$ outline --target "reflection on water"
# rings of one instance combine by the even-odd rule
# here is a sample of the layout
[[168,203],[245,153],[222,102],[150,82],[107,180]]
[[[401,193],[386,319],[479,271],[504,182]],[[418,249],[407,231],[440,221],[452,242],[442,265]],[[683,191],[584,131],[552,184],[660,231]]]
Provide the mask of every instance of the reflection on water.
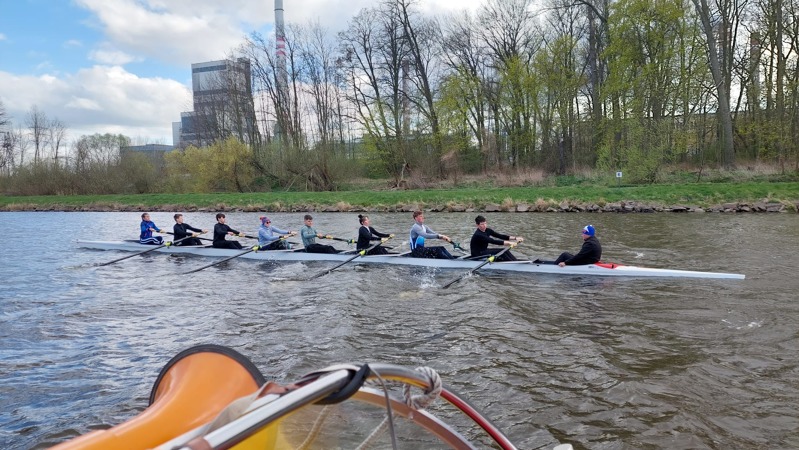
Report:
[[[143,409],[158,370],[176,353],[199,342],[227,345],[250,357],[268,378],[289,382],[310,371],[341,362],[381,362],[437,368],[446,384],[484,412],[522,448],[548,447],[561,440],[582,448],[797,448],[799,388],[796,282],[795,270],[785,263],[799,251],[799,228],[794,215],[648,214],[488,214],[490,227],[527,238],[517,253],[547,259],[580,248],[579,230],[588,222],[596,227],[608,261],[667,268],[746,273],[747,280],[608,279],[551,275],[475,274],[444,291],[439,287],[460,273],[417,268],[349,265],[311,282],[297,282],[330,266],[323,263],[280,264],[235,260],[187,276],[182,273],[213,261],[205,258],[145,255],[100,268],[91,265],[120,257],[120,253],[75,249],[74,238],[113,239],[136,238],[139,213],[0,213],[7,230],[0,296],[0,448],[40,448],[87,431],[121,422]],[[426,221],[433,228],[468,244],[474,214],[430,214]],[[355,237],[358,225],[356,214],[316,214],[316,226],[339,237]],[[372,214],[376,229],[404,236],[411,223],[410,214]],[[229,213],[228,223],[249,234],[257,228],[258,213]],[[186,220],[203,229],[213,224],[213,214],[188,213]],[[301,214],[270,214],[275,221],[297,229]],[[161,228],[171,224],[171,214],[152,213]]]

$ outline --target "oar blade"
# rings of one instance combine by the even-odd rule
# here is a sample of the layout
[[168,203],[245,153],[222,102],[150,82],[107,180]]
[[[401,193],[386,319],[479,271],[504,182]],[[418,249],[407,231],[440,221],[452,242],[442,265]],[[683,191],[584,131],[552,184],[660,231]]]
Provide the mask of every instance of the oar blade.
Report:
[[171,245],[171,243],[165,243],[167,244],[162,244],[144,251],[125,256],[105,263],[98,264],[97,267],[107,266],[108,265],[124,260],[160,249],[161,248]]

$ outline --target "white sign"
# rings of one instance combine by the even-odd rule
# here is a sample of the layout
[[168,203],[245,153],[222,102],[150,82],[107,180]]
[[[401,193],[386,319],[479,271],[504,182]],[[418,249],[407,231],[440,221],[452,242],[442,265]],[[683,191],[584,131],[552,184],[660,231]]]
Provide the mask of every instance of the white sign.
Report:
[[622,171],[617,171],[616,174],[616,178],[622,178]]

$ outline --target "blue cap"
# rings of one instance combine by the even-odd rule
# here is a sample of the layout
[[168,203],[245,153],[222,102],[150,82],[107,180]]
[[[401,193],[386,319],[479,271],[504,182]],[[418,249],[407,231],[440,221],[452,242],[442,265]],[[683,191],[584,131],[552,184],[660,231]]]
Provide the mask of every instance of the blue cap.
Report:
[[424,247],[425,238],[422,236],[418,236],[416,240],[416,246],[419,247]]
[[269,218],[266,216],[261,216],[260,219],[261,222],[264,226],[267,222],[271,222]]
[[594,236],[595,234],[595,228],[591,225],[589,224],[583,228],[582,233],[584,235],[590,236]]

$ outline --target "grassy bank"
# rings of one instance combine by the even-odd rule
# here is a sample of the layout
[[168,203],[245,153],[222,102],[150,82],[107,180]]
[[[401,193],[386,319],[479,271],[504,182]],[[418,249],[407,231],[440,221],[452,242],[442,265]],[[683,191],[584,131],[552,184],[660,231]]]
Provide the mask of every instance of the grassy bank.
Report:
[[706,207],[728,203],[750,203],[760,202],[783,203],[788,209],[795,210],[799,197],[799,182],[760,182],[752,181],[740,183],[705,183],[610,187],[601,186],[475,188],[416,190],[365,190],[334,192],[276,192],[254,193],[175,194],[64,196],[0,197],[0,210],[51,210],[80,211],[135,210],[145,209],[157,210],[234,209],[274,211],[278,210],[365,209],[388,210],[415,205],[424,208],[456,206],[480,210],[491,204],[500,205],[505,209],[521,204],[544,206],[556,206],[562,203],[603,205],[616,202],[631,201],[665,207],[680,205]]

